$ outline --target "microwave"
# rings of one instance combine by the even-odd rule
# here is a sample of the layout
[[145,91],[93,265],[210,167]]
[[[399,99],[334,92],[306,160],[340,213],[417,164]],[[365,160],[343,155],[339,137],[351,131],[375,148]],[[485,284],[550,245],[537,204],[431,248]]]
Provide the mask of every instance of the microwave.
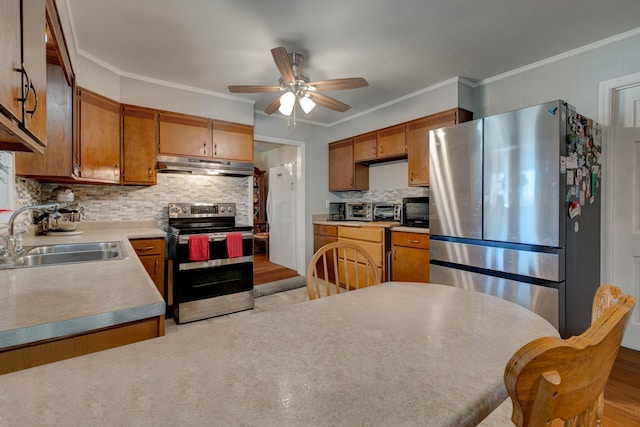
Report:
[[402,224],[406,226],[429,228],[429,197],[413,197],[403,198],[402,207]]
[[329,220],[336,221],[341,221],[346,219],[345,214],[345,202],[329,202]]
[[345,202],[345,219],[348,220],[369,221],[373,221],[373,204],[370,202]]

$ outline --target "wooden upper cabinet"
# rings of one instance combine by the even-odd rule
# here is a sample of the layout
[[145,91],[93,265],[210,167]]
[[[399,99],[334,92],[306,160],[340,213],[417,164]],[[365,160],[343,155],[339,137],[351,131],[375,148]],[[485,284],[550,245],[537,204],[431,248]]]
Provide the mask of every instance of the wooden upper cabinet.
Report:
[[[3,0],[0,4],[0,150],[42,152],[47,141],[46,118],[47,99],[46,88],[46,47],[45,42],[46,22],[46,9],[45,0],[31,0],[27,2],[18,0]],[[21,4],[25,5],[21,11]]]
[[212,157],[212,145],[210,120],[202,118],[175,113],[169,113],[161,112],[159,116],[159,150],[161,154],[194,157]]
[[15,119],[21,121],[22,117],[21,103],[17,100],[21,97],[21,75],[20,71],[21,65],[21,29],[20,0],[3,0],[0,4],[0,45],[2,49],[2,54],[0,54],[0,108],[4,113],[8,113]]
[[30,89],[22,95],[26,97],[23,103],[23,127],[39,141],[42,145],[46,145],[47,139],[47,74],[45,33],[46,35],[46,6],[44,0],[30,0],[22,6],[22,27],[23,77],[23,88]]
[[78,101],[78,137],[76,154],[77,160],[77,171],[76,175],[83,179],[108,183],[120,183],[121,167],[121,109],[120,104],[84,89],[78,89],[77,93]]
[[470,111],[455,108],[412,121],[406,124],[406,138],[408,165],[408,182],[409,186],[429,186],[429,131],[435,129],[460,123],[471,120],[473,115]]
[[406,157],[405,125],[402,124],[377,131],[377,159],[383,159],[402,158]]
[[156,185],[157,135],[157,111],[140,107],[125,105],[123,109],[123,124],[122,157],[123,167],[122,184],[148,185]]
[[47,110],[47,128],[48,140],[47,147],[44,153],[15,152],[15,159],[16,175],[25,176],[50,182],[60,182],[73,181],[73,158],[72,154],[73,148],[73,88],[67,84],[65,73],[61,65],[47,64],[47,91],[48,95]]
[[213,148],[212,157],[215,159],[244,162],[253,163],[254,159],[254,137],[253,126],[239,124],[214,120],[212,123],[212,136]]
[[371,132],[366,134],[354,137],[354,162],[360,162],[374,160],[377,158],[377,137],[376,132]]
[[353,137],[345,140],[330,143],[328,148],[329,158],[329,191],[368,190],[369,183],[368,174],[368,167],[363,165],[354,163],[353,144]]

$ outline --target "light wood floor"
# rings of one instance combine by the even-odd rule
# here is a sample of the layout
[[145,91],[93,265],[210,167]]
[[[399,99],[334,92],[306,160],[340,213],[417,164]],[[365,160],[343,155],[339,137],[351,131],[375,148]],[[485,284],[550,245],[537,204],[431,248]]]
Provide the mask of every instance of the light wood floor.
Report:
[[605,389],[605,401],[604,416],[602,422],[602,427],[636,427],[640,426],[640,352],[622,347],[619,352],[617,359]]

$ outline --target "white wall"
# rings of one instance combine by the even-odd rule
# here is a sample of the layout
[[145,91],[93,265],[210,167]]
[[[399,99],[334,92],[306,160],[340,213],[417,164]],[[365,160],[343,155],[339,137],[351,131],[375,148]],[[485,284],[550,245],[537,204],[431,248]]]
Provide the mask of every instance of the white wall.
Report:
[[577,111],[594,119],[599,117],[599,83],[608,80],[640,71],[640,29],[618,37],[579,49],[484,81],[474,91],[474,111],[477,118],[512,110],[556,99],[562,99],[576,107]]

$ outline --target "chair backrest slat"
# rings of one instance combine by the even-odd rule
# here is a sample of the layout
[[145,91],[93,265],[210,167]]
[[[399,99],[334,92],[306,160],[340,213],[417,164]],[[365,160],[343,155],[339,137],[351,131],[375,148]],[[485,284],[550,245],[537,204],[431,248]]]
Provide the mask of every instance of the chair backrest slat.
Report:
[[[307,284],[309,299],[321,298],[320,283],[324,283],[327,297],[333,293],[341,293],[341,286],[347,291],[381,283],[380,272],[374,260],[363,248],[356,244],[344,241],[338,241],[323,246],[314,254],[307,270]],[[317,264],[321,264],[320,269]]]

